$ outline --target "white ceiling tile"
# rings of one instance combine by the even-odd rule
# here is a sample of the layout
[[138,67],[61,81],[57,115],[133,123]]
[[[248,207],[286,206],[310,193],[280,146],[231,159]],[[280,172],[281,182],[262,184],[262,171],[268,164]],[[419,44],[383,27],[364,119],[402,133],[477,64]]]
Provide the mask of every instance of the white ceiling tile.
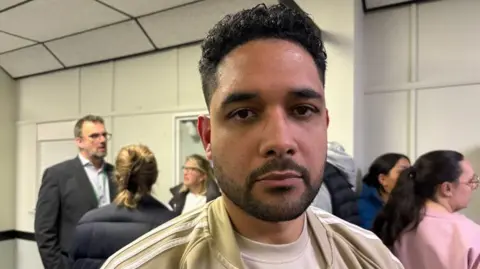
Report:
[[0,11],[8,8],[21,3],[22,2],[24,2],[24,0],[0,0]]
[[169,10],[140,18],[139,21],[152,40],[158,48],[163,48],[188,43],[195,41],[202,40],[213,25],[228,14],[236,12],[246,8],[254,7],[260,3],[273,4],[278,2],[275,0],[262,1],[260,0],[209,0],[192,4],[181,8]]
[[44,41],[83,31],[127,19],[128,17],[101,4],[95,1],[89,0],[36,0],[10,10],[0,13],[0,30],[38,41]]
[[190,3],[196,2],[201,0],[134,0],[136,1],[128,0],[100,0],[103,2],[115,8],[133,16],[136,17],[168,9]]
[[30,45],[34,44],[36,42],[34,42],[14,36],[1,32],[0,33],[0,53],[1,53],[19,48]]
[[62,68],[61,64],[51,55],[43,45],[37,45],[18,50],[0,55],[0,64],[9,74],[15,78],[39,73],[53,70]]
[[155,49],[134,20],[129,21],[98,29],[46,43],[49,49],[67,66],[72,66],[105,60],[143,52]]

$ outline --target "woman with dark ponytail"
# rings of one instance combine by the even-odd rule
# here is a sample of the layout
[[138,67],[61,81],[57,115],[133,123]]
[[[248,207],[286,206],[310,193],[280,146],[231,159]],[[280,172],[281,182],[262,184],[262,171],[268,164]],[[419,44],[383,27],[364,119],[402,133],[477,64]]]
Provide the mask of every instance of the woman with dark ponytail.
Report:
[[360,226],[366,229],[371,229],[372,227],[373,221],[383,207],[389,196],[391,191],[395,186],[399,175],[402,171],[410,166],[410,162],[408,157],[402,154],[396,153],[388,153],[380,156],[375,159],[369,168],[368,172],[363,179],[362,191],[358,203],[358,207],[360,219]]
[[177,216],[167,206],[157,200],[151,195],[152,187],[156,182],[158,174],[157,162],[154,155],[149,148],[143,145],[129,145],[120,150],[116,159],[115,168],[115,177],[118,188],[118,194],[113,203],[89,212],[82,217],[77,226],[71,256],[74,264],[73,268],[92,269],[100,268],[106,259],[120,249],[152,229]]
[[430,152],[421,156],[412,167],[403,171],[386,204],[376,219],[373,226],[373,232],[379,236],[386,246],[390,248],[403,264],[406,269],[472,269],[480,268],[480,226],[462,215],[456,212],[468,206],[472,193],[479,186],[479,178],[474,172],[469,162],[464,159],[463,155],[454,151],[440,150]]

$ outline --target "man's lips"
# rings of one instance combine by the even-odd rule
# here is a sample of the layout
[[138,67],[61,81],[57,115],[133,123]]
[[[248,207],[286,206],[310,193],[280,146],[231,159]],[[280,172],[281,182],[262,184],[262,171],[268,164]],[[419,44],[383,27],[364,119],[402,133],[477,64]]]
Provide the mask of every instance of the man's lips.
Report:
[[299,173],[295,171],[289,170],[285,170],[287,171],[276,171],[267,173],[259,177],[258,177],[256,181],[280,181],[290,179],[301,179],[302,175]]

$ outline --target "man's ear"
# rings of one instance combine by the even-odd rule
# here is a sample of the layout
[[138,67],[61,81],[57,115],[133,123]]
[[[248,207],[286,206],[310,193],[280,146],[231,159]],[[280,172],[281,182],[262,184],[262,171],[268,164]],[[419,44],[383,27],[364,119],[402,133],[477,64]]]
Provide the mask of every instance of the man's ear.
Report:
[[203,146],[206,152],[206,156],[208,160],[212,160],[211,151],[211,128],[210,119],[207,115],[202,115],[198,117],[197,128],[198,134],[199,134],[202,141]]
[[329,122],[330,122],[328,109],[326,109],[326,126],[328,127],[329,126]]
[[77,148],[82,148],[82,138],[76,137],[75,140],[75,142],[77,146]]

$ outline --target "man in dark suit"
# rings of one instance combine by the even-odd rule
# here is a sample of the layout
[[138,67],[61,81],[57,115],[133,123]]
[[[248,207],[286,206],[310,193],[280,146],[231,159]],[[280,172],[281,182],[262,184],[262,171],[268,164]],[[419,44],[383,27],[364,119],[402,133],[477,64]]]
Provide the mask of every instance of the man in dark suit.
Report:
[[73,159],[62,162],[46,169],[43,175],[42,182],[39,192],[35,216],[35,235],[41,258],[45,269],[69,269],[68,255],[74,231],[77,223],[84,214],[93,209],[110,203],[115,198],[116,188],[112,180],[113,166],[103,160],[107,153],[107,141],[111,135],[105,130],[104,121],[100,116],[88,115],[77,121],[74,129],[75,141],[80,151],[78,156]]

